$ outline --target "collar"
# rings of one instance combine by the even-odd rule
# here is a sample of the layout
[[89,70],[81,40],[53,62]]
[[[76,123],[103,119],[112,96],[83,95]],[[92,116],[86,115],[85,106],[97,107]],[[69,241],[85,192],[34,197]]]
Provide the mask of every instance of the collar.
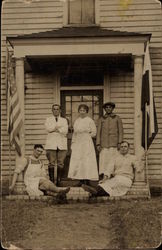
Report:
[[115,118],[114,117],[117,115],[113,113],[109,114],[106,114],[102,117],[105,119],[109,117]]
[[60,116],[60,115],[56,117],[56,116],[53,115],[54,118],[58,118],[59,120]]
[[30,157],[30,159],[31,159],[35,161],[39,161],[39,158],[35,158],[32,154]]

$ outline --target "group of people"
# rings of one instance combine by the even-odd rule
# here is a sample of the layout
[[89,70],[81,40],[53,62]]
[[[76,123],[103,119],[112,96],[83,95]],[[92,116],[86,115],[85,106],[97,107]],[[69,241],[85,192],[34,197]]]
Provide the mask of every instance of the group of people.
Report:
[[[142,172],[143,166],[140,161],[133,155],[129,155],[129,144],[127,141],[123,141],[123,127],[121,118],[113,112],[115,104],[111,102],[107,102],[102,106],[106,113],[101,117],[99,119],[97,129],[94,121],[88,116],[89,108],[87,105],[83,104],[79,105],[78,110],[78,117],[75,121],[73,127],[74,130],[71,145],[71,154],[68,177],[74,180],[79,180],[82,188],[94,195],[103,195],[118,196],[126,194],[132,184],[134,176],[134,169]],[[47,133],[47,137],[45,146],[46,154],[49,163],[48,166],[49,179],[47,176],[43,163],[39,160],[39,156],[43,153],[43,146],[38,144],[34,146],[33,155],[28,158],[25,158],[16,168],[14,172],[12,183],[10,187],[11,192],[13,190],[19,173],[23,171],[24,175],[24,181],[28,195],[42,195],[45,193],[52,195],[55,193],[61,194],[65,194],[70,191],[70,187],[62,188],[56,186],[60,180],[62,171],[64,167],[64,162],[67,152],[67,144],[68,124],[67,119],[60,116],[61,110],[60,105],[54,104],[52,107],[52,113],[54,114],[46,119],[45,126]],[[92,138],[96,136],[96,147],[99,153],[99,167],[98,169],[95,148]],[[93,186],[89,185],[94,181],[98,181],[98,186]],[[57,168],[57,181],[55,177]]]

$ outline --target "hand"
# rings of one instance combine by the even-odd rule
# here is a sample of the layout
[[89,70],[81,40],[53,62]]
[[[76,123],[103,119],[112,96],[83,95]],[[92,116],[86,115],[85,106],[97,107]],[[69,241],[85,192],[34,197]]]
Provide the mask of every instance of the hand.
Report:
[[106,175],[104,175],[103,179],[99,181],[99,184],[104,182],[106,180],[110,178]]
[[9,187],[9,191],[12,192],[13,192],[14,188],[14,186],[12,185],[10,186]]
[[117,149],[119,152],[120,148],[120,143],[118,143],[117,145]]
[[97,149],[99,153],[101,150],[101,146],[99,145],[97,145]]
[[56,126],[54,132],[59,132],[59,128],[60,127]]

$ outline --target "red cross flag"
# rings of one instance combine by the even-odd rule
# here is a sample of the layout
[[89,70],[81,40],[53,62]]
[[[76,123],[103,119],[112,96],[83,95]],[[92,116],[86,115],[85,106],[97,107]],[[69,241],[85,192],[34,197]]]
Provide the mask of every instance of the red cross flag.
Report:
[[157,120],[155,105],[153,96],[152,79],[152,74],[150,57],[149,50],[149,46],[147,43],[144,59],[143,77],[142,84],[141,104],[142,116],[142,145],[146,151],[149,148],[156,135],[158,131],[158,127]]

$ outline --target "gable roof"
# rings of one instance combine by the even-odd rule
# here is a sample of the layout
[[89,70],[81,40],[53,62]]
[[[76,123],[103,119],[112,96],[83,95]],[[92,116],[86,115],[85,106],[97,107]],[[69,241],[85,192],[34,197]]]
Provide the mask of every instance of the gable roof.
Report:
[[19,35],[15,37],[7,37],[8,40],[10,40],[10,38],[15,39],[23,39],[42,38],[65,38],[84,37],[116,37],[123,36],[121,37],[136,36],[148,36],[149,40],[151,36],[151,34],[146,34],[131,32],[121,31],[117,31],[108,29],[104,29],[98,26],[93,26],[91,27],[64,27],[62,28],[49,31],[42,32],[29,34],[21,35]]

